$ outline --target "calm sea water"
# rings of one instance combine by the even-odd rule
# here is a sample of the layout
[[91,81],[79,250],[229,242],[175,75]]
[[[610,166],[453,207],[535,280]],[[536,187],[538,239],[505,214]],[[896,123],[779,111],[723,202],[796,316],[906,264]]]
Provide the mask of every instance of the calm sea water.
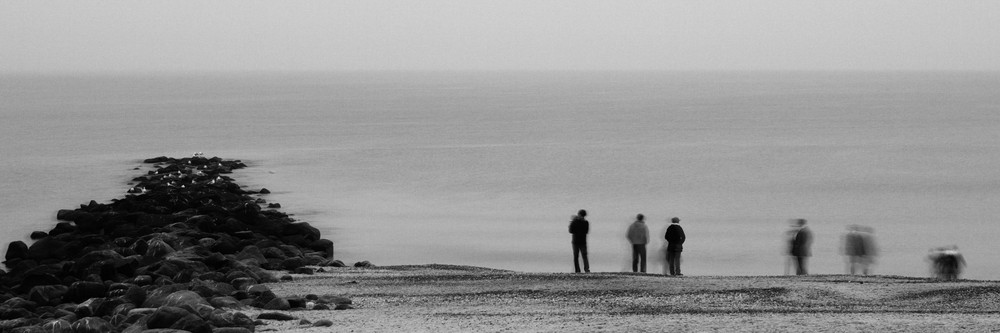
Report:
[[873,226],[882,253],[875,273],[927,276],[925,257],[930,247],[958,244],[969,262],[966,278],[1000,279],[1000,262],[996,262],[1000,184],[1000,73],[589,73],[357,73],[291,74],[0,76],[0,204],[3,245],[54,225],[56,211],[93,200],[104,202],[123,196],[142,159],[162,155],[181,157],[196,153],[244,160],[253,166],[235,175],[242,184],[273,190],[267,200],[283,204],[283,210],[319,227],[336,245],[337,257],[347,262],[369,260],[376,264],[450,263],[533,271],[572,271],[568,221],[579,208],[591,212],[590,258],[595,271],[623,271],[628,264],[624,232],[636,213],[646,214],[655,240],[661,238],[669,217],[679,216],[688,235],[683,261],[685,275],[775,275],[784,273],[783,236],[789,218],[807,218],[816,237],[811,267],[813,273],[843,273],[839,242],[847,224]]

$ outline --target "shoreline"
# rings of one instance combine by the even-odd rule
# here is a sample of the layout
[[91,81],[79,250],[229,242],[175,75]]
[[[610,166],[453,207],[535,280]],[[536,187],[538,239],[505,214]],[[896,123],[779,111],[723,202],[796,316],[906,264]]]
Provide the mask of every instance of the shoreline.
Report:
[[1000,281],[959,280],[953,281],[897,276],[810,275],[802,276],[694,276],[672,277],[655,274],[623,273],[531,273],[467,266],[430,264],[360,268],[327,268],[312,275],[293,275],[293,280],[268,285],[279,297],[295,297],[309,294],[336,295],[354,300],[349,311],[311,310],[286,312],[297,319],[288,321],[268,321],[257,329],[284,332],[316,332],[316,328],[298,321],[331,320],[337,329],[358,332],[401,331],[659,331],[670,329],[714,331],[870,331],[891,332],[988,331],[1000,328]]

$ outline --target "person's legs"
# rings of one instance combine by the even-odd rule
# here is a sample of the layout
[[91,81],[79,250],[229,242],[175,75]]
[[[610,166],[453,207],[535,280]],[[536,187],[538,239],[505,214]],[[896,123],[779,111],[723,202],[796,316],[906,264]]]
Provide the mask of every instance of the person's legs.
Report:
[[632,271],[634,272],[638,272],[638,268],[640,253],[640,247],[641,245],[636,244],[632,244]]
[[676,275],[683,275],[681,271],[681,266],[682,258],[681,260],[682,253],[680,252],[676,252],[674,263],[675,267]]
[[587,248],[587,244],[581,244],[579,246],[580,248],[580,252],[582,256],[584,267],[584,272],[588,273],[590,272],[589,265]]
[[572,243],[573,251],[574,265],[575,271],[576,273],[580,273],[579,257],[580,255],[581,250],[579,245],[574,243],[573,245]]
[[645,273],[646,273],[646,269],[647,265],[646,262],[647,256],[646,247],[643,243],[643,245],[638,245],[640,264],[640,272]]
[[797,270],[796,268],[797,275],[807,275],[807,270],[806,266],[807,262],[807,257],[803,256],[796,257]]
[[668,251],[667,254],[667,262],[669,269],[669,274],[672,275],[677,275],[678,273],[677,269],[678,259],[679,252],[673,251]]

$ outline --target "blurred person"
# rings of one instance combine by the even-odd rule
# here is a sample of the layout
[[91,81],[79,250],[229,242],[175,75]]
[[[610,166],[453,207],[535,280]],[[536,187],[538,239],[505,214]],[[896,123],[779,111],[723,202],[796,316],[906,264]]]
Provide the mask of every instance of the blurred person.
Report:
[[842,253],[846,256],[849,274],[854,275],[860,271],[863,275],[868,275],[870,271],[870,266],[874,261],[874,257],[876,254],[875,246],[871,228],[857,225],[848,226],[848,231],[843,238],[843,248]]
[[681,264],[681,254],[686,237],[682,227],[679,224],[681,220],[677,217],[672,217],[670,226],[667,229],[664,238],[668,241],[666,259],[670,276],[683,276],[680,266]]
[[579,262],[580,257],[582,256],[584,272],[590,273],[587,249],[587,235],[589,232],[589,222],[585,219],[587,212],[582,209],[572,219],[569,225],[569,231],[572,235],[572,245],[574,256],[574,265],[576,273],[581,273],[581,268]]
[[966,264],[964,257],[958,250],[958,246],[952,245],[953,246],[934,248],[930,249],[928,257],[932,264],[932,271],[938,278],[946,280],[957,280],[963,269]]
[[644,214],[638,214],[635,221],[629,226],[627,233],[627,238],[632,246],[632,271],[645,273],[647,265],[647,251],[646,247],[649,241],[649,231],[647,226],[644,221]]
[[790,240],[789,253],[792,257],[794,257],[796,269],[796,275],[807,275],[807,260],[811,253],[810,249],[812,240],[812,234],[806,225],[807,221],[804,219],[795,219],[793,225],[793,231],[794,233]]

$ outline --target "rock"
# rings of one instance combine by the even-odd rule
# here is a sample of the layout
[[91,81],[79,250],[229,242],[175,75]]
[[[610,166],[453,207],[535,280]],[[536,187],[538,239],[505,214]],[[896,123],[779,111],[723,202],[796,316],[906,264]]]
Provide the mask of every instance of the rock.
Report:
[[175,251],[171,246],[162,240],[158,239],[154,239],[149,242],[147,249],[144,256],[147,258],[161,258]]
[[355,309],[350,304],[337,304],[334,310],[342,310]]
[[297,274],[311,275],[315,275],[315,271],[311,268],[307,267],[298,267],[300,268],[296,268],[293,272]]
[[79,281],[72,283],[68,289],[66,296],[68,301],[79,303],[91,298],[101,298],[107,296],[108,289],[103,283],[87,281]]
[[304,267],[305,263],[303,259],[299,257],[292,258],[286,259],[281,263],[283,269],[290,271],[293,271],[299,268]]
[[28,246],[22,241],[14,241],[9,243],[5,258],[8,261],[23,259],[28,259]]
[[39,239],[30,246],[28,250],[28,257],[32,259],[42,261],[52,259],[59,260],[66,259],[68,255],[67,248],[67,243],[59,240],[53,237],[46,237],[48,238]]
[[348,298],[340,296],[328,295],[320,296],[318,300],[322,303],[333,304],[353,304],[352,300]]
[[105,333],[114,331],[114,327],[105,319],[97,317],[85,317],[72,323],[71,326],[73,333]]
[[354,267],[363,268],[373,268],[376,266],[368,261],[362,261],[360,262],[356,262],[354,265]]
[[69,287],[62,285],[39,285],[31,288],[28,295],[28,300],[36,303],[40,305],[47,305],[52,306],[60,304],[63,298],[69,291]]
[[208,300],[211,306],[218,308],[233,309],[243,309],[246,307],[240,301],[233,297],[229,296],[221,296],[219,297],[213,297]]
[[287,321],[296,319],[296,318],[288,314],[277,312],[265,312],[258,315],[256,319],[265,320],[270,320]]
[[241,327],[221,327],[213,329],[213,333],[252,333],[253,331],[247,328]]
[[47,233],[43,231],[34,231],[30,234],[29,238],[32,240],[37,240],[43,238],[48,237],[48,233]]
[[309,248],[316,251],[320,251],[324,253],[324,258],[329,259],[334,259],[334,244],[331,240],[325,239],[318,239],[309,245]]
[[72,323],[64,319],[55,319],[44,323],[41,327],[44,332],[49,333],[73,333]]
[[192,332],[211,332],[211,329],[207,322],[195,315],[181,308],[169,306],[164,306],[158,308],[150,315],[146,324],[149,329],[164,328],[182,329]]
[[170,294],[164,299],[163,306],[169,306],[187,309],[194,309],[199,305],[210,306],[210,304],[202,297],[197,293],[189,290],[181,290]]
[[315,322],[313,324],[314,327],[329,327],[333,326],[333,322],[330,320],[326,319],[322,319]]
[[261,308],[269,310],[282,310],[282,311],[291,309],[291,306],[287,299],[280,297],[275,297],[263,305]]

